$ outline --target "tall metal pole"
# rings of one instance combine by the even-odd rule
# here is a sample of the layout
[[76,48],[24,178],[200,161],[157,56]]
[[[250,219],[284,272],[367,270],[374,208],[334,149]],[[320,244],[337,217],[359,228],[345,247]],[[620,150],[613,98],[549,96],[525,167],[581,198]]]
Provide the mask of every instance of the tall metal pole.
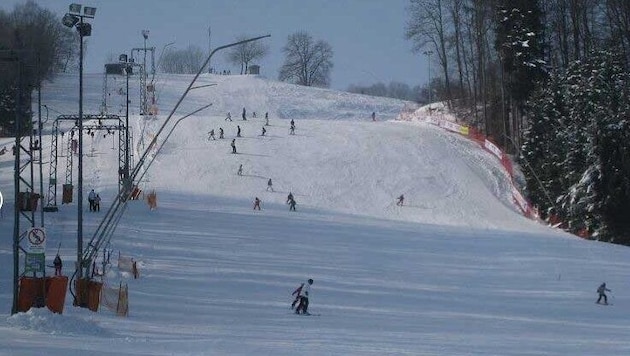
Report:
[[19,176],[20,172],[20,155],[21,135],[20,114],[22,89],[21,76],[21,63],[18,57],[17,64],[17,81],[18,85],[15,112],[15,149],[14,178],[14,233],[13,246],[14,264],[13,297],[12,314],[16,314],[18,312],[19,284],[19,255],[20,251],[19,247],[20,239],[20,211],[19,200],[20,180]]
[[[212,53],[212,27],[208,26],[208,54],[209,56],[211,51]],[[211,65],[209,61],[208,63],[208,73],[212,73],[212,63]]]
[[129,189],[130,189],[129,178],[129,160],[130,156],[129,147],[129,76],[130,66],[128,62],[125,63],[126,83],[126,105],[125,128],[125,154],[124,173],[123,177],[124,179],[123,184],[123,188],[125,191],[125,195],[126,197]]
[[[78,142],[78,179],[77,196],[78,202],[77,245],[77,276],[80,281],[83,277],[82,268],[81,264],[83,252],[83,31],[83,16],[80,17],[81,29],[79,32],[80,40],[80,53],[79,70],[80,74],[79,89],[79,103]],[[83,298],[79,299],[83,302]]]

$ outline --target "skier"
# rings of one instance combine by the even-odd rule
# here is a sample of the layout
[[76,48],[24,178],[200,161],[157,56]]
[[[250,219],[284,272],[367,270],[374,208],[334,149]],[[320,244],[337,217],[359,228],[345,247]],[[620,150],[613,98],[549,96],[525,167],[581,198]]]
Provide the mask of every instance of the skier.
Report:
[[210,129],[212,130],[208,132],[208,140],[213,139],[211,140],[215,140],[215,138],[214,129]]
[[237,125],[237,137],[241,137],[241,130],[240,125]]
[[290,192],[287,197],[287,204],[289,204],[292,199],[293,201],[294,197],[293,195],[292,192]]
[[399,206],[403,206],[404,199],[404,195],[402,193],[397,199],[396,205]]
[[95,211],[95,208],[94,203],[96,196],[96,192],[95,194],[94,189],[92,189],[88,195],[88,199],[90,211]]
[[296,211],[296,201],[292,198],[289,202],[289,203],[290,206],[289,211]]
[[224,137],[224,131],[220,126],[219,131],[219,139],[223,139]]
[[293,135],[295,134],[295,123],[293,119],[292,119],[290,123],[290,134]]
[[243,168],[242,164],[240,164],[238,169],[237,174],[238,176],[242,176],[243,172]]
[[271,177],[268,181],[268,185],[266,190],[269,191],[271,190],[272,193],[274,191],[272,185],[272,181]]
[[236,149],[235,140],[234,138],[231,143],[232,151],[233,154],[236,154],[237,153]]
[[53,265],[55,269],[55,276],[61,276],[62,274],[61,269],[62,271],[62,261],[59,255],[60,254],[57,254],[53,262]]
[[313,283],[313,279],[308,279],[307,283],[305,283],[301,290],[299,303],[295,311],[296,314],[300,314],[300,312],[305,315],[311,315],[308,311],[309,302],[310,294],[310,287]]
[[597,293],[599,294],[599,297],[596,303],[599,304],[602,298],[604,299],[604,303],[602,303],[606,305],[608,304],[607,299],[607,295],[604,293],[607,291],[611,291],[610,289],[606,288],[606,283],[602,283],[597,289]]
[[257,197],[255,197],[254,203],[253,210],[261,210],[261,205],[260,207],[261,200]]
[[266,112],[265,115],[265,126],[269,126],[269,121],[268,112]]
[[229,111],[227,114],[227,118],[226,116],[225,121],[232,121],[231,115]]
[[246,111],[245,107],[243,107],[242,116],[242,120],[245,120],[243,121],[247,120],[246,117]]
[[265,136],[266,132],[266,131],[265,127],[262,127],[262,132],[261,136]]

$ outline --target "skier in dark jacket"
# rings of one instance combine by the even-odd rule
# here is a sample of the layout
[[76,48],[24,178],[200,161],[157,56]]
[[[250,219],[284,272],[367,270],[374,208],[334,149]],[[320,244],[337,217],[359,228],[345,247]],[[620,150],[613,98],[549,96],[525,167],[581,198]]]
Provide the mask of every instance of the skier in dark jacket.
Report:
[[233,139],[231,143],[232,151],[233,154],[236,154],[237,153],[236,148],[235,139]]
[[61,276],[62,274],[62,261],[59,255],[60,254],[57,254],[53,262],[53,265],[55,269],[55,276]]
[[296,211],[296,201],[292,198],[289,202],[290,207],[289,210],[292,211]]
[[241,137],[241,130],[240,125],[237,125],[237,137]]
[[602,303],[606,305],[608,304],[607,299],[605,292],[608,291],[610,292],[611,290],[606,287],[606,283],[602,283],[597,289],[597,293],[599,294],[599,297],[596,303],[600,304],[600,302],[602,298],[604,299],[604,303]]

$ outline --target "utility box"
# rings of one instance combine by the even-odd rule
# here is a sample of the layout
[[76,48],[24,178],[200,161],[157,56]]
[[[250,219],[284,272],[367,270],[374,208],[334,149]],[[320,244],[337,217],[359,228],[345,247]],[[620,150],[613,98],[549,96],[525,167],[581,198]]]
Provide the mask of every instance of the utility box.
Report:
[[40,195],[36,193],[28,192],[18,192],[18,204],[19,210],[24,211],[37,211],[38,202]]
[[62,204],[67,204],[72,202],[73,198],[73,185],[71,184],[63,184],[62,200]]
[[250,66],[249,67],[249,74],[259,75],[260,73],[260,66],[258,65],[252,65]]

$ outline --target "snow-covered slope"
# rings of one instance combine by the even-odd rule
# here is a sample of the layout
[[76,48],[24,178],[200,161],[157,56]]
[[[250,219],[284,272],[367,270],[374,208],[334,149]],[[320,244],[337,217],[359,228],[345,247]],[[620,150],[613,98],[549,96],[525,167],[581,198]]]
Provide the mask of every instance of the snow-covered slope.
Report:
[[[63,316],[37,310],[0,319],[0,354],[198,354],[420,354],[443,355],[480,354],[511,355],[624,354],[630,351],[627,317],[629,288],[624,284],[629,252],[622,247],[580,240],[523,218],[510,200],[508,179],[493,156],[463,138],[422,123],[392,121],[407,102],[290,85],[256,77],[202,75],[170,124],[201,106],[212,103],[209,109],[181,121],[158,155],[141,187],[158,192],[158,209],[150,212],[142,201],[131,202],[114,235],[110,248],[140,260],[142,278],[134,280],[112,268],[106,283],[130,283],[130,317],[121,320],[105,310],[97,314],[72,307],[69,295]],[[86,137],[85,185],[101,193],[104,209],[115,195],[117,162],[111,136]],[[165,76],[156,81],[161,115],[155,121],[136,115],[137,95],[133,94],[132,124],[136,161],[190,81],[192,76]],[[8,316],[11,303],[11,276],[12,156],[0,156],[0,188],[7,199],[0,227],[7,237],[0,242],[0,306]],[[62,243],[62,254],[68,267],[75,255],[76,207],[73,203],[46,217],[50,247]],[[52,110],[76,114],[76,78],[64,77],[44,88],[43,100]],[[315,279],[310,309],[317,317],[298,317],[290,312],[291,291],[307,278]],[[99,111],[103,80],[95,75],[86,78],[86,113]],[[614,291],[614,307],[596,306],[594,289],[604,279]],[[108,82],[109,113],[121,113],[120,77]],[[87,236],[95,229],[103,214],[84,212]],[[285,200],[290,191],[297,197],[297,212],[289,212]],[[207,131],[224,128],[226,139],[208,140]],[[240,125],[243,137],[236,139],[238,155],[231,154],[230,142]],[[252,211],[252,201],[257,196],[263,200],[262,211]],[[269,113],[270,125],[261,137],[265,111]],[[405,207],[395,206],[395,197],[405,194]],[[296,121],[296,135],[289,135],[289,120]],[[247,122],[239,118],[243,106],[249,111]],[[245,171],[242,177],[235,174],[240,163]],[[273,192],[266,190],[269,177],[273,180]],[[229,110],[234,121],[224,121]],[[370,121],[373,110],[379,120]]]

